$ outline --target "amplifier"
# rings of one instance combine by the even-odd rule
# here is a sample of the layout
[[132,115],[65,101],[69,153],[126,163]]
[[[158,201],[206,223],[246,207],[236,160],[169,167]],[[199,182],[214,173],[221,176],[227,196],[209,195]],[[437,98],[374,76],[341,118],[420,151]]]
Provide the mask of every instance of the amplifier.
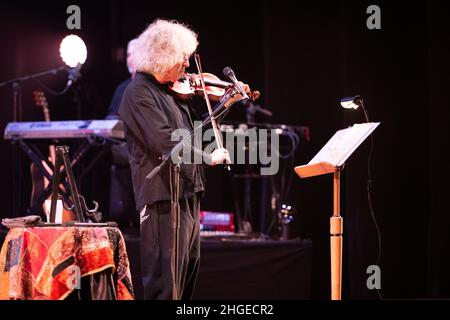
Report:
[[222,212],[200,211],[200,231],[203,232],[213,231],[216,232],[227,232],[234,233],[235,229],[234,221],[234,217],[233,213]]

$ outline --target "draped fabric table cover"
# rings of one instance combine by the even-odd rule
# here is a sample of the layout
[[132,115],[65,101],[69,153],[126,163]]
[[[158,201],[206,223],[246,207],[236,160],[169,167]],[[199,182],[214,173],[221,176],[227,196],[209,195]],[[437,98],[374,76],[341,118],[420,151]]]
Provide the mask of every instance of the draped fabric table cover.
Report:
[[[52,300],[65,299],[69,297],[88,297],[92,299],[132,300],[134,297],[128,257],[124,239],[119,229],[110,227],[35,227],[31,228],[14,228],[9,231],[3,244],[0,255],[0,299],[43,300]],[[89,294],[79,294],[83,290]]]

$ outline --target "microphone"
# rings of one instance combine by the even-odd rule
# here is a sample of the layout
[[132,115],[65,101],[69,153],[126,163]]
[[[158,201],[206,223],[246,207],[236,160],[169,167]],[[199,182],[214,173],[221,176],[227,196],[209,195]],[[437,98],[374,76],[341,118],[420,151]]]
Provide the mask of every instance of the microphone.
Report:
[[66,86],[66,87],[70,87],[74,82],[80,78],[81,74],[80,72],[82,65],[81,63],[78,63],[77,66],[68,70],[68,80]]
[[266,116],[270,117],[272,116],[272,112],[266,109],[265,109],[258,105],[255,105],[255,109],[259,112],[265,115]]
[[272,116],[272,112],[270,110],[263,108],[259,105],[255,104],[248,100],[244,101],[242,103],[246,108],[247,106],[247,112],[253,115],[257,112],[258,112],[268,117],[270,117]]
[[236,77],[233,71],[230,67],[225,67],[223,70],[223,74],[232,82],[235,88],[245,99],[249,99],[248,95],[247,94],[244,90],[241,85],[236,78]]

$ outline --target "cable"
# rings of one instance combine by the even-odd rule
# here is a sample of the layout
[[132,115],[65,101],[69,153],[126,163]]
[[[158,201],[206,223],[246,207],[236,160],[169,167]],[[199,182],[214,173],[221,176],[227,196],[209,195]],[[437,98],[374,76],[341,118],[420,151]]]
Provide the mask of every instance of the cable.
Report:
[[[372,196],[373,190],[372,186],[371,167],[371,160],[374,144],[372,135],[370,135],[370,148],[368,157],[367,162],[367,170],[368,178],[366,188],[370,214],[375,226],[377,232],[378,242],[378,252],[376,265],[379,267],[380,266],[382,250],[382,239],[380,229],[375,217],[372,202]],[[361,100],[361,106],[363,110],[367,123],[370,123],[368,113],[364,106]],[[383,299],[380,290],[382,289],[376,289],[379,299],[381,300]]]
[[[290,167],[288,168],[292,168],[294,165],[294,160],[295,152],[298,146],[299,142],[299,137],[295,132],[291,131],[290,133],[289,131],[289,137],[291,141],[292,145],[292,148],[288,158],[285,159],[290,162],[286,164],[285,168]],[[291,185],[292,184],[293,176],[291,173],[288,177],[288,182],[281,195],[281,199],[285,200],[289,194]]]
[[[294,167],[295,156],[295,152],[299,144],[300,140],[299,136],[291,129],[285,131],[288,137],[290,142],[290,150],[286,155],[282,155],[278,152],[280,159],[286,160],[284,166],[280,175],[280,183],[281,189],[278,198],[276,212],[279,210],[279,204],[285,202],[289,194],[293,178],[293,175],[287,173],[287,169]],[[266,234],[270,233],[278,217],[277,213],[272,217],[272,221],[267,229]],[[274,187],[275,180],[272,183],[272,189]],[[286,177],[287,175],[287,183],[285,183]]]
[[65,94],[68,90],[70,86],[66,85],[66,86],[62,91],[58,92],[54,91],[51,89],[41,81],[39,79],[35,78],[32,80],[34,80],[39,84],[48,92],[53,95],[58,96]]

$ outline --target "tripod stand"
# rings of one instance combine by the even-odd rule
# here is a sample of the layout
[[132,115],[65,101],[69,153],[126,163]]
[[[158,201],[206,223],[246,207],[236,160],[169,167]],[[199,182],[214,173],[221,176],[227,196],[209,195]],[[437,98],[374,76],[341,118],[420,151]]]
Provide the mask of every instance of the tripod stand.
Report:
[[[67,177],[69,185],[69,189],[72,196],[73,206],[71,209],[75,210],[77,223],[75,225],[81,226],[85,225],[90,226],[94,225],[91,223],[86,223],[85,215],[90,221],[95,223],[95,226],[111,226],[107,223],[99,223],[101,219],[101,213],[97,211],[98,209],[98,203],[94,201],[94,208],[90,210],[87,206],[84,197],[79,194],[73,173],[72,168],[68,154],[70,149],[66,146],[56,146],[56,160],[53,177],[51,182],[52,186],[51,205],[49,219],[49,224],[54,224],[55,222],[57,198],[59,197],[58,191],[61,178],[61,168],[63,165],[67,173]],[[69,222],[70,225],[75,224]]]

